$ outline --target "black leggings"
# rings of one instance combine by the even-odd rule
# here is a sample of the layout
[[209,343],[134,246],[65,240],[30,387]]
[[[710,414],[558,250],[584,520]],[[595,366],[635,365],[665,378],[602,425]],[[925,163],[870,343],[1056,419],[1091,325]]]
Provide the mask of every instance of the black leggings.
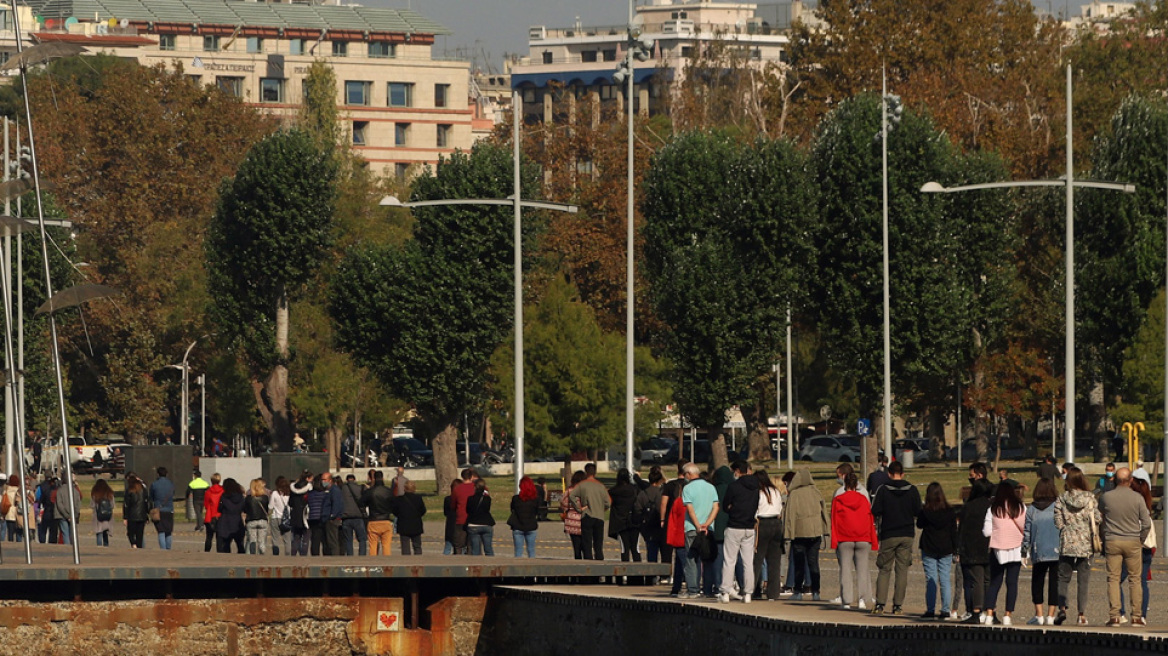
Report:
[[641,562],[641,555],[638,549],[638,543],[641,531],[637,528],[631,528],[618,532],[618,540],[621,545],[621,558],[622,562],[628,562],[631,557],[632,562]]
[[146,525],[146,521],[135,521],[131,520],[127,522],[127,535],[131,546],[136,547],[140,549],[144,548],[144,530]]
[[987,609],[996,609],[997,598],[1004,578],[1006,586],[1006,613],[1012,613],[1015,609],[1018,593],[1018,582],[1021,566],[1021,562],[1011,562],[1003,564],[996,562],[995,556],[991,555],[990,577],[990,589],[986,604]]
[[[809,582],[812,593],[820,593],[820,579],[819,554],[822,538],[816,537],[814,538],[795,538],[792,542],[792,554],[795,565],[795,576],[794,587],[796,591],[802,590]],[[810,570],[810,582],[804,581],[805,568]]]
[[573,552],[573,558],[576,560],[583,560],[583,548],[582,535],[572,534],[568,534],[571,541]]
[[1048,579],[1046,596],[1046,600],[1052,607],[1058,603],[1058,575],[1059,561],[1046,561],[1042,562],[1035,562],[1033,567],[1031,588],[1033,604],[1044,604],[1043,578]]

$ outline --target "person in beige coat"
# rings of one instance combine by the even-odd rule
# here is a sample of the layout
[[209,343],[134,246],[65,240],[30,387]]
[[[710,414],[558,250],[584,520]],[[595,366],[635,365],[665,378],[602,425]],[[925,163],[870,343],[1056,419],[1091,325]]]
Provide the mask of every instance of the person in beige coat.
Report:
[[820,601],[820,584],[819,551],[822,547],[824,538],[831,535],[828,509],[819,491],[815,486],[808,468],[798,468],[790,486],[790,492],[783,511],[784,520],[784,539],[791,541],[791,557],[794,561],[795,573],[793,601],[802,601],[802,588],[808,583],[804,581],[805,565],[810,574],[810,586],[813,600]]

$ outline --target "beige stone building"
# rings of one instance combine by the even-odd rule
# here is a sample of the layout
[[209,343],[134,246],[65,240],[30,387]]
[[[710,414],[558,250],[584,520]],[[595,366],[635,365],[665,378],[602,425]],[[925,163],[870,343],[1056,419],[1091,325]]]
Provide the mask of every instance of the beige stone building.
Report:
[[[434,36],[449,33],[446,28],[410,10],[328,5],[264,3],[231,0],[44,0],[20,7],[25,44],[62,40],[83,45],[90,50],[132,59],[144,65],[176,65],[201,84],[214,85],[265,112],[293,119],[303,98],[305,75],[313,60],[324,59],[336,72],[339,105],[354,147],[376,172],[403,177],[420,164],[436,163],[440,155],[471,147],[475,109],[471,97],[468,62],[433,57]],[[15,51],[15,35],[9,13],[0,26],[0,59]]]

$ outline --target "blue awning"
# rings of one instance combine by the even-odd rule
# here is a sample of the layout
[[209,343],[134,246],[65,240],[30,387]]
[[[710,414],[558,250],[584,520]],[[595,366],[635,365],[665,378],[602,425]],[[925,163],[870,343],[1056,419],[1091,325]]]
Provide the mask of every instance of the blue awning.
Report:
[[[615,65],[612,70],[563,71],[564,72],[512,74],[511,79],[513,89],[520,89],[526,87],[532,87],[543,88],[554,82],[566,86],[613,85],[612,75],[617,71]],[[655,68],[641,68],[635,69],[634,82],[638,84],[644,83],[664,70],[667,76],[672,77],[672,69],[660,69]]]

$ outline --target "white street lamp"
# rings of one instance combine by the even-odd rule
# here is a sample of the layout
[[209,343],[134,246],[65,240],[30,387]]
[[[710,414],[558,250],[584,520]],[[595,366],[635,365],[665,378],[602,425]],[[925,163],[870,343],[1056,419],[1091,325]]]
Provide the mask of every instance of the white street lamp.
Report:
[[381,206],[402,207],[417,207],[459,205],[477,205],[514,206],[514,305],[515,357],[514,361],[515,375],[515,456],[514,461],[515,487],[517,492],[523,475],[524,463],[524,443],[525,437],[524,420],[523,311],[522,273],[521,207],[577,213],[578,209],[575,205],[541,201],[521,200],[520,185],[519,128],[522,109],[520,94],[516,91],[513,95],[513,110],[515,118],[514,133],[514,194],[507,199],[457,199],[403,202],[392,196],[386,196],[380,202]]
[[1074,179],[1073,154],[1073,123],[1072,68],[1066,65],[1066,172],[1063,178],[1055,180],[1037,180],[984,183],[952,187],[946,187],[936,182],[927,182],[920,188],[923,193],[950,193],[976,190],[1027,187],[1065,187],[1066,192],[1065,207],[1065,275],[1066,279],[1065,324],[1065,396],[1066,414],[1064,418],[1066,462],[1075,462],[1075,433],[1077,425],[1075,417],[1075,345],[1074,316],[1075,312],[1074,277],[1074,187],[1103,189],[1134,193],[1136,189],[1135,185],[1122,183],[1105,182]]

